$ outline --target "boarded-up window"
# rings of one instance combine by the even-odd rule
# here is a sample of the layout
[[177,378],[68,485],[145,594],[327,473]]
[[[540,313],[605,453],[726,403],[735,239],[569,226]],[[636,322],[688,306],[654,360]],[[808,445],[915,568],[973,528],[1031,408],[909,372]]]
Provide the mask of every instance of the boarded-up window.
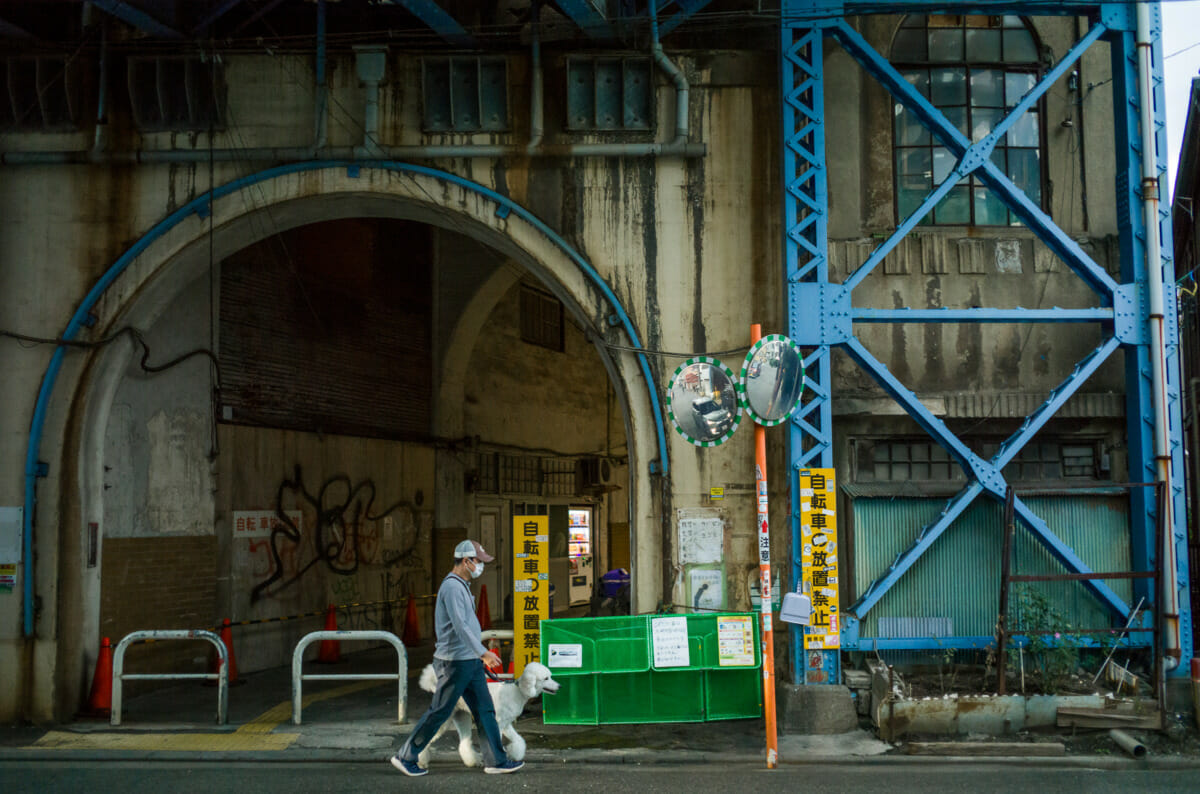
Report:
[[222,263],[220,302],[221,417],[232,423],[382,438],[427,437],[431,420],[431,342],[432,288],[429,228],[423,224],[389,220],[349,219],[312,224],[276,235],[235,254]]
[[552,296],[522,284],[520,313],[521,337],[523,341],[560,352],[564,351],[563,332],[563,311],[561,302]]

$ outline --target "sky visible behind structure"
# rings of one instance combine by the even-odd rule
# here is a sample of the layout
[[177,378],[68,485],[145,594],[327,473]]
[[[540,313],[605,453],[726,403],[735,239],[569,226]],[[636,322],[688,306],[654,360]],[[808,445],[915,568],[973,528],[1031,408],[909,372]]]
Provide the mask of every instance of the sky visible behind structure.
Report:
[[1167,129],[1169,186],[1163,197],[1169,201],[1173,195],[1176,171],[1188,109],[1191,80],[1200,73],[1200,0],[1169,0],[1162,3],[1164,26],[1163,42]]

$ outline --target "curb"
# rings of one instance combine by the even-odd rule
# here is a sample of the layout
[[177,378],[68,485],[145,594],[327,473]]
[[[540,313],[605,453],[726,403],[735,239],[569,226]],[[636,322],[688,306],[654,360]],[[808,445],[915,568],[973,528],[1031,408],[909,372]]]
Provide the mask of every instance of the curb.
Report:
[[[386,762],[390,752],[371,751],[229,752],[127,751],[11,749],[0,749],[0,762],[51,762],[126,763],[132,761],[172,763],[217,763],[238,762],[299,764],[314,763],[369,764]],[[812,756],[801,759],[780,758],[780,767],[817,766],[908,766],[912,765],[997,766],[1020,765],[1024,767],[1099,769],[1113,771],[1144,769],[1200,769],[1200,757],[1150,757],[1138,760],[1107,756],[1046,757],[1042,756],[931,756],[880,755],[876,756]],[[569,763],[629,765],[699,765],[766,764],[762,753],[729,751],[716,752],[673,750],[669,753],[632,748],[618,751],[535,752],[526,756],[529,765],[556,765]],[[451,755],[439,763],[454,764],[458,759]]]

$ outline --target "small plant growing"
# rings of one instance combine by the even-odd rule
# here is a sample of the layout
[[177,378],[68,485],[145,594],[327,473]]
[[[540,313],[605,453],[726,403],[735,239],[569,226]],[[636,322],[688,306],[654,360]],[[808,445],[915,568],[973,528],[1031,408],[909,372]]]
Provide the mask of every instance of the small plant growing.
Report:
[[[1017,621],[1012,633],[1037,632],[1025,634],[1028,642],[1024,649],[1028,661],[1026,669],[1031,671],[1040,690],[1048,695],[1057,692],[1079,665],[1081,639],[1063,614],[1051,602],[1044,593],[1028,587],[1021,587],[1015,592]],[[1020,665],[1019,649],[1009,649],[1009,665]]]

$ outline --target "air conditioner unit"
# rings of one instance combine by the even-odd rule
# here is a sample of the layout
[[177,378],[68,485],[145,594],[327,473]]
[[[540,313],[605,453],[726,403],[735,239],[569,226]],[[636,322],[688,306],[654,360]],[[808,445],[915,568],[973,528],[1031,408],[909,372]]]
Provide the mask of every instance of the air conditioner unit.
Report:
[[596,457],[580,458],[576,465],[576,473],[578,490],[581,491],[609,486],[613,481],[613,472],[611,464],[607,459]]

